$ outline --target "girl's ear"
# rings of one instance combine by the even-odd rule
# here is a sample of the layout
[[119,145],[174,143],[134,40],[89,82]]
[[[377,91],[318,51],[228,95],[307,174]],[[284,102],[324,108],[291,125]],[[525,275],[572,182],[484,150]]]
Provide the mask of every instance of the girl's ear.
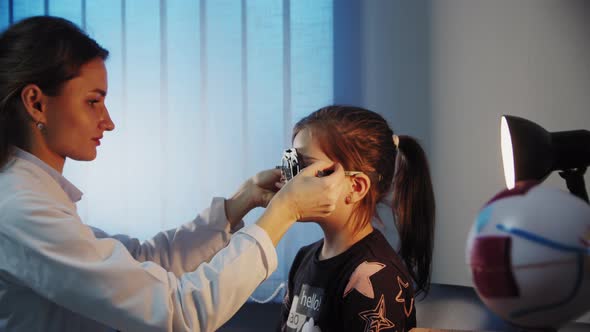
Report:
[[25,109],[31,118],[35,123],[46,123],[46,115],[44,112],[45,105],[44,94],[38,86],[34,84],[29,84],[22,89],[21,94],[21,100]]
[[350,176],[350,179],[352,183],[351,190],[349,197],[351,198],[346,200],[348,204],[354,204],[360,201],[365,197],[369,190],[371,185],[371,181],[367,175],[363,173]]

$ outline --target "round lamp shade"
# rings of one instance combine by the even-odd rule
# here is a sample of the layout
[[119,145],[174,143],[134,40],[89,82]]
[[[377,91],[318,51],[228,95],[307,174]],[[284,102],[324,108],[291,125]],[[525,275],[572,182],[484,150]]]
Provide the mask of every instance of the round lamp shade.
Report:
[[555,132],[549,132],[535,123],[526,119],[514,116],[504,115],[501,119],[501,147],[505,178],[507,188],[512,189],[518,181],[525,181],[529,180],[542,181],[554,170],[564,170],[582,168],[590,165],[590,132],[586,130],[578,130]]
[[517,117],[504,115],[501,119],[501,141],[502,157],[507,188],[512,189],[517,181],[528,180],[535,180],[542,181],[552,172],[553,158],[551,144],[551,135],[545,129],[531,121]]

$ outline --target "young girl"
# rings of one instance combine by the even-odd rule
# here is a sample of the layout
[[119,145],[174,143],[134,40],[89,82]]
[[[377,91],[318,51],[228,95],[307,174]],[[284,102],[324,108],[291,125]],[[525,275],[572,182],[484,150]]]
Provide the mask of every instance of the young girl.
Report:
[[[280,327],[280,331],[407,331],[416,326],[414,293],[428,293],[432,252],[435,205],[428,164],[423,150],[415,140],[407,136],[395,136],[384,118],[374,112],[357,107],[331,106],[314,112],[297,123],[293,132],[293,143],[303,167],[319,160],[333,161],[341,164],[346,171],[347,183],[336,204],[336,210],[329,217],[299,220],[317,222],[325,234],[323,239],[300,249],[295,258],[289,274],[288,289],[284,299]],[[392,208],[400,241],[400,249],[396,253],[379,231],[373,228],[371,221],[375,216],[382,223],[394,223],[393,219],[381,221],[375,214],[376,205],[393,190]]]

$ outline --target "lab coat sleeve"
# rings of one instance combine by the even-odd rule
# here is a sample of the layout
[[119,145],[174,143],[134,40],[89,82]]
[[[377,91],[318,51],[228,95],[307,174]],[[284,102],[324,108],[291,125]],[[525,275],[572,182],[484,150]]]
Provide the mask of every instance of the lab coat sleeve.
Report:
[[276,252],[267,234],[255,224],[236,233],[225,247],[207,263],[203,263],[194,270],[178,277],[152,262],[137,262],[120,242],[109,238],[97,240],[90,228],[82,224],[73,208],[37,194],[24,192],[7,201],[2,202],[4,211],[0,218],[0,257],[5,274],[49,300],[72,311],[122,331],[214,331],[230,318],[248,298],[255,288],[275,270],[277,265]]
[[202,212],[192,221],[177,228],[162,232],[150,239],[143,242],[126,235],[117,235],[111,236],[99,229],[90,227],[97,238],[104,238],[111,237],[121,242],[135,259],[141,262],[152,261],[178,276],[188,271],[192,271],[203,262],[209,261],[214,254],[226,246],[234,232],[243,227],[243,220],[231,229],[225,213],[225,199],[217,197],[213,199],[210,207]]

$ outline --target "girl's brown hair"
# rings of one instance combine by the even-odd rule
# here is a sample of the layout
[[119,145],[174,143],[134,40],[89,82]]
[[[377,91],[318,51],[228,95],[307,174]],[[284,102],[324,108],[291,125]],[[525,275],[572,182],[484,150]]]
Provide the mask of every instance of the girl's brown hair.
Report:
[[371,179],[371,186],[369,191],[353,213],[360,222],[355,228],[360,229],[369,224],[375,213],[377,204],[391,191],[393,192],[392,208],[401,243],[399,252],[417,286],[417,293],[424,292],[426,295],[429,289],[433,242],[435,211],[435,201],[427,158],[419,143],[410,136],[400,135],[397,148],[393,141],[393,131],[381,115],[363,108],[337,105],[325,107],[314,112],[299,121],[294,127],[293,138],[304,128],[311,130],[321,148],[331,160],[341,163],[345,170],[362,171]]

